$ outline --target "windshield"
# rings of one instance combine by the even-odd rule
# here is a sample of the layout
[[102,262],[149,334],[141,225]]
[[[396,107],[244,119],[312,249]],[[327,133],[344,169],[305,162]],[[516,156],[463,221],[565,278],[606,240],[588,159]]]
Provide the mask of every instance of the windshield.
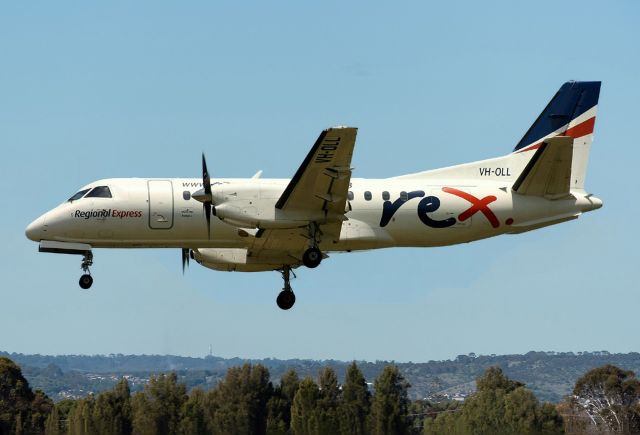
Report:
[[90,193],[86,195],[87,198],[91,197],[98,198],[112,198],[111,192],[108,186],[98,186],[93,189]]
[[68,202],[71,202],[79,199],[83,197],[90,189],[88,188],[89,189],[85,189],[78,192],[68,199]]

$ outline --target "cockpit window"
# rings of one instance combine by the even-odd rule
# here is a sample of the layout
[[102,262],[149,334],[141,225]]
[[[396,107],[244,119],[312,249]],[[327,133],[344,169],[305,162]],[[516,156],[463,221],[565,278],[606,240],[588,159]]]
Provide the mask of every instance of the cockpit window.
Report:
[[79,199],[83,197],[90,189],[85,189],[78,192],[68,199],[68,202],[74,201]]
[[86,196],[87,198],[91,197],[96,198],[112,198],[112,196],[109,187],[105,186],[100,186],[93,188]]

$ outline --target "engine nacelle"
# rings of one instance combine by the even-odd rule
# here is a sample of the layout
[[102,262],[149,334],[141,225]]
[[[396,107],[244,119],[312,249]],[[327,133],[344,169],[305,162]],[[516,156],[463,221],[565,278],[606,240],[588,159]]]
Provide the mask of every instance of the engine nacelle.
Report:
[[289,264],[291,261],[291,257],[286,258],[272,257],[260,257],[256,258],[247,256],[247,249],[241,248],[200,248],[192,251],[194,259],[201,265],[215,270],[224,271],[230,271],[253,272],[276,270],[282,268],[283,264]]
[[318,212],[317,215],[303,214],[291,212],[285,212],[275,208],[272,201],[254,201],[237,200],[226,202],[216,206],[216,216],[224,222],[237,227],[246,228],[280,229],[304,227],[311,221],[319,221],[325,218],[322,212]]

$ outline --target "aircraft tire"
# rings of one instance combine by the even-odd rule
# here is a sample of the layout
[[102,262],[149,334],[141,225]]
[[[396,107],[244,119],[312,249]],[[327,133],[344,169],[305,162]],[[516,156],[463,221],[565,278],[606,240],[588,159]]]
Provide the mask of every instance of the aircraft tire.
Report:
[[92,275],[85,274],[80,277],[79,284],[82,289],[88,289],[92,286],[93,280],[94,279],[90,276]]
[[296,298],[294,292],[290,290],[284,290],[279,293],[276,301],[279,308],[283,310],[288,310],[294,306]]
[[314,247],[306,250],[303,254],[303,263],[306,267],[311,268],[315,268],[321,263],[322,259],[322,253],[318,248]]

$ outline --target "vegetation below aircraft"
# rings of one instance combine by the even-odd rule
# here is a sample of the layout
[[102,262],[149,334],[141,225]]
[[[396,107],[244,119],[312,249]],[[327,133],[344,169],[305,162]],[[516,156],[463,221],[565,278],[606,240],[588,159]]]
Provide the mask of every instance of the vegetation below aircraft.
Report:
[[199,388],[188,391],[174,372],[152,376],[142,390],[132,394],[127,379],[123,377],[111,390],[79,399],[66,399],[55,404],[41,391],[32,391],[18,366],[8,358],[0,357],[0,433],[92,434],[418,434],[583,433],[594,431],[633,433],[640,428],[640,383],[632,372],[609,365],[592,370],[578,380],[571,397],[558,406],[548,403],[541,404],[523,383],[509,379],[498,366],[489,368],[476,381],[478,390],[464,402],[436,402],[425,400],[410,401],[407,393],[409,385],[396,365],[386,365],[370,389],[362,372],[354,361],[347,368],[344,381],[340,384],[335,371],[328,366],[320,370],[316,381],[310,377],[300,378],[295,370],[289,369],[276,386],[271,382],[269,371],[262,365],[246,364],[228,369],[223,380],[207,393]]
[[[268,369],[273,379],[278,380],[290,369],[294,369],[301,377],[314,376],[324,367],[332,367],[341,381],[349,362],[330,360],[319,361],[296,359],[291,360],[223,358],[212,356],[199,358],[164,355],[114,355],[106,356],[64,355],[60,356],[30,355],[0,352],[0,356],[9,357],[21,366],[31,385],[42,390],[55,401],[71,397],[84,397],[89,391],[100,392],[112,388],[120,377],[128,377],[131,391],[139,391],[153,374],[175,370],[179,381],[185,384],[189,390],[197,387],[206,390],[212,389],[225,375],[228,368],[241,366],[245,363],[260,364]],[[408,394],[411,399],[433,398],[439,396],[462,397],[473,392],[475,388],[474,380],[490,366],[500,366],[509,377],[526,383],[539,400],[557,402],[570,393],[577,379],[591,369],[609,364],[640,373],[640,353],[614,354],[604,351],[591,352],[531,352],[521,355],[460,355],[453,360],[433,361],[422,363],[395,363],[411,385]],[[389,361],[367,362],[359,361],[358,365],[368,380],[378,376]]]

